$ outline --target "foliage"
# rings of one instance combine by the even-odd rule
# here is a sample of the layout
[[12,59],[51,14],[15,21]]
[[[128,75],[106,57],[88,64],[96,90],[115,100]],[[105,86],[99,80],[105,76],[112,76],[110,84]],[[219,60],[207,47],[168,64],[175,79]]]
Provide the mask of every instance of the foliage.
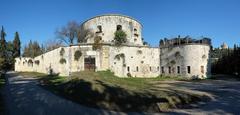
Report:
[[0,34],[1,34],[0,43],[0,57],[5,58],[6,58],[6,46],[7,44],[5,38],[6,34],[2,25],[1,33]]
[[62,58],[61,58],[59,62],[61,63],[59,64],[66,64],[66,59]]
[[131,73],[127,73],[128,78],[129,77],[132,77]]
[[34,63],[38,65],[40,64],[40,61],[39,60],[35,60]]
[[240,46],[234,45],[234,48],[232,49],[223,49],[221,50],[217,49],[217,53],[218,52],[220,53],[216,55],[220,55],[219,59],[215,62],[212,65],[212,71],[213,73],[222,74],[232,74],[240,76]]
[[120,60],[120,58],[125,58],[125,54],[123,53],[119,53],[121,54],[117,54],[114,58],[115,59]]
[[24,47],[23,56],[26,57],[32,57],[33,58],[42,54],[43,54],[44,50],[44,49],[40,47],[39,43],[37,41],[33,41],[32,43],[31,39],[27,46]]
[[114,42],[115,40],[115,45],[118,46],[122,45],[122,44],[127,42],[127,34],[122,30],[117,30],[115,33]]
[[176,64],[176,62],[177,61],[173,60],[170,62],[172,65]]
[[14,46],[12,42],[10,41],[7,42],[5,39],[6,34],[3,27],[2,27],[1,31],[0,35],[1,33],[0,46],[0,71],[4,70],[4,71],[8,70],[12,70],[14,66],[14,52],[16,52],[16,49],[15,51]]
[[65,52],[64,48],[61,48],[60,52],[60,56],[62,56],[66,53]]
[[142,54],[142,50],[137,50],[137,54]]
[[44,46],[44,50],[45,48],[44,52],[47,52],[58,48],[64,45],[62,43],[61,41],[58,41],[54,39],[52,40],[50,39],[48,40],[44,43],[45,45]]
[[181,56],[180,52],[178,50],[175,54],[175,56],[176,58]]
[[74,60],[78,61],[82,55],[82,52],[80,50],[76,50],[78,51],[75,51],[74,56]]
[[13,42],[13,57],[15,58],[20,56],[21,52],[21,44],[18,32],[16,32],[15,35]]
[[75,44],[74,43],[77,39],[79,42],[81,31],[80,24],[79,24],[75,21],[69,21],[67,25],[62,27],[62,28],[57,30],[56,32],[57,36],[58,39],[59,37],[60,41],[61,41],[69,45]]
[[101,42],[102,37],[100,36],[96,36],[94,39],[94,43],[92,47],[93,50],[101,49],[102,45],[100,42]]

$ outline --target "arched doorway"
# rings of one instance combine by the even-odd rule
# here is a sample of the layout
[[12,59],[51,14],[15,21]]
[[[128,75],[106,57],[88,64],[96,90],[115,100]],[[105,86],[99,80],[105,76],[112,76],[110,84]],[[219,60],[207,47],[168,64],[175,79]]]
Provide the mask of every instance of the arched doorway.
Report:
[[95,71],[95,67],[96,69],[95,64],[95,57],[93,57],[89,56],[89,57],[84,58],[84,70],[87,71]]

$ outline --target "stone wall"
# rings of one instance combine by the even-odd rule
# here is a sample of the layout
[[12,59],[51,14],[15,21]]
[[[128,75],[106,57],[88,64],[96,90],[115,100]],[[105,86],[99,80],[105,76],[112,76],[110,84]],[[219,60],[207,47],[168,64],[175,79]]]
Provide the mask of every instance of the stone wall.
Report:
[[[117,76],[126,77],[127,77],[127,74],[130,73],[132,77],[155,77],[159,75],[159,67],[160,63],[159,56],[159,48],[141,47],[133,47],[124,46],[120,47],[110,47],[110,53],[109,51],[110,57],[110,68]],[[116,55],[120,55],[120,57],[120,59],[116,58],[119,57]],[[124,55],[125,56],[121,56],[123,53]]]
[[161,71],[160,73],[164,75],[177,76],[183,76],[191,78],[206,78],[210,73],[210,66],[209,59],[210,59],[209,55],[210,47],[209,45],[195,44],[189,44],[187,45],[179,45],[167,47],[161,47],[160,50],[160,59]]

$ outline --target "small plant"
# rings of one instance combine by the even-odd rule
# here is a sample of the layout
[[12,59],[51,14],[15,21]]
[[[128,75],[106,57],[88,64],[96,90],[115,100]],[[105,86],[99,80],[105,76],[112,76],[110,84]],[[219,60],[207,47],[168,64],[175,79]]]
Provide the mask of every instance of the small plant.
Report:
[[120,53],[122,54],[117,54],[114,59],[120,60],[120,58],[125,58],[125,57],[124,53]]
[[75,51],[74,56],[74,60],[77,61],[79,60],[82,55],[82,52],[80,50],[76,50],[78,51]]
[[181,56],[179,51],[178,51],[175,53],[175,57],[180,57]]
[[39,60],[35,60],[34,62],[35,64],[39,65],[40,61]]
[[33,63],[32,59],[29,59],[28,62],[28,64],[33,64]]
[[137,53],[138,54],[142,54],[142,50],[138,50]]
[[176,64],[176,62],[177,61],[173,60],[170,62],[172,65]]
[[60,56],[63,56],[65,52],[64,48],[61,48],[60,52]]
[[62,64],[65,64],[66,63],[66,59],[62,58],[61,58],[59,62]]
[[115,40],[115,45],[118,46],[122,45],[122,44],[127,42],[127,37],[126,39],[127,35],[124,31],[120,30],[117,30],[115,33],[114,42]]
[[92,47],[93,50],[101,49],[102,45],[100,42],[101,42],[102,37],[100,36],[96,36],[94,39],[94,43]]
[[204,55],[203,54],[202,59],[205,59],[206,57],[206,55]]
[[127,73],[128,78],[129,77],[132,77],[131,73]]

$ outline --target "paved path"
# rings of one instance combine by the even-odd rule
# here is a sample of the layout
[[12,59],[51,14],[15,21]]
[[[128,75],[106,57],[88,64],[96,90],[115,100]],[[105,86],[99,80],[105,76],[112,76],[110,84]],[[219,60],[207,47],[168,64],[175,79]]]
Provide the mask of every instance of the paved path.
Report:
[[234,81],[224,80],[205,80],[207,81],[195,82],[186,82],[182,81],[173,83],[170,85],[177,86],[182,88],[186,88],[192,90],[202,91],[210,94],[213,96],[213,100],[212,100],[208,102],[197,104],[196,103],[195,108],[188,109],[174,110],[174,112],[178,113],[191,114],[210,115],[218,114],[219,115],[240,115],[240,81],[232,80]]
[[[36,80],[23,78],[20,76],[11,76],[9,72],[8,75],[8,80],[7,84],[4,89],[3,92],[5,98],[7,111],[9,115],[89,115],[89,114],[93,115],[104,114],[124,114],[126,113],[115,112],[111,111],[101,110],[85,107],[62,98],[55,95],[38,86]],[[135,113],[129,113],[132,114],[137,114]]]
[[[8,79],[7,84],[4,88],[3,92],[4,96],[7,106],[7,110],[8,114],[13,115],[92,115],[115,114],[119,115],[130,114],[141,114],[139,113],[126,113],[110,111],[103,110],[99,109],[95,109],[83,106],[57,96],[46,90],[38,86],[36,80],[32,79],[27,79],[20,76],[11,76],[11,73],[8,73]],[[198,114],[202,115],[211,114],[209,115],[216,114],[222,114],[226,115],[229,114],[233,114],[240,115],[240,81],[213,80],[204,80],[206,81],[196,82],[174,81],[163,81],[159,82],[160,87],[171,87],[180,89],[184,89],[184,91],[198,91],[205,92],[213,96],[213,100],[208,102],[194,105],[194,108],[188,109],[178,109],[166,114]]]

